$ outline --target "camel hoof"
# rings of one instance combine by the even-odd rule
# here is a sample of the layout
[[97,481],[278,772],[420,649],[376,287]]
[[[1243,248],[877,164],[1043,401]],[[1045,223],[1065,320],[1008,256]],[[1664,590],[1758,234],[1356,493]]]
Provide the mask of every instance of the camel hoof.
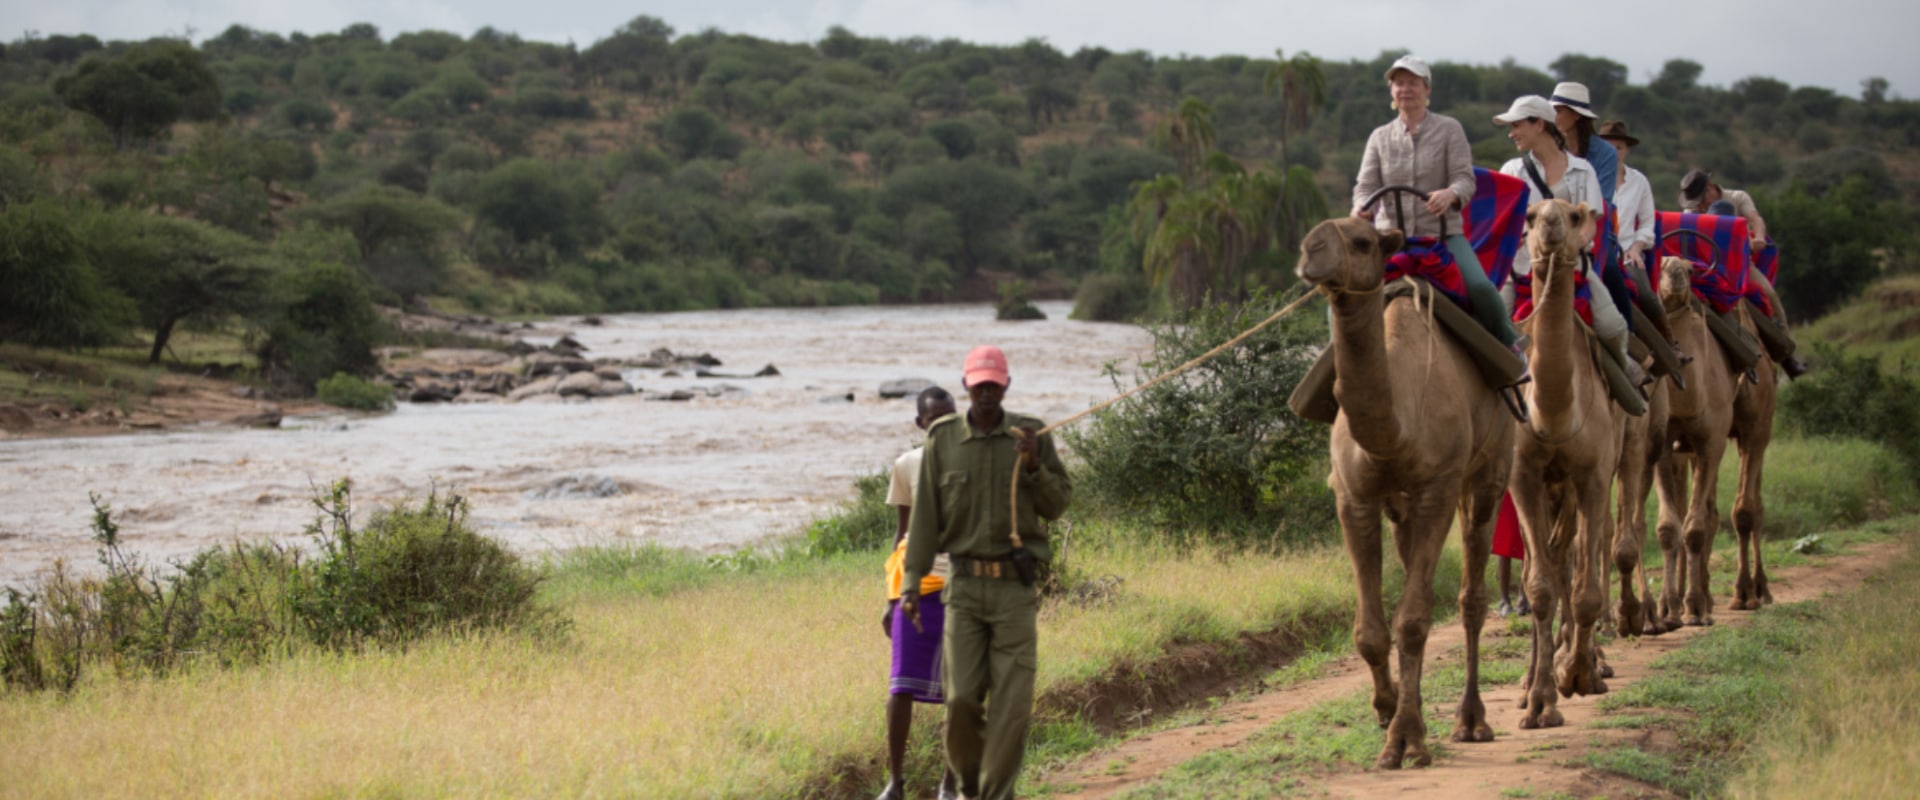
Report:
[[1540,729],[1564,726],[1564,716],[1555,708],[1546,711],[1536,716],[1532,715],[1523,718],[1520,725],[1521,729]]
[[1376,768],[1383,770],[1400,770],[1405,753],[1404,746],[1388,745],[1379,756],[1376,761]]
[[1751,610],[1756,607],[1751,605],[1750,601],[1744,598],[1735,598],[1728,607],[1732,610],[1739,611]]
[[1704,621],[1702,617],[1695,615],[1688,615],[1684,620],[1684,625],[1688,627],[1699,627],[1709,624]]
[[1599,672],[1599,678],[1610,678],[1614,677],[1615,673],[1612,667],[1608,664],[1603,663],[1600,667]]
[[1459,743],[1482,743],[1494,741],[1494,734],[1490,726],[1483,721],[1470,726],[1464,723],[1457,724],[1451,736],[1452,741]]
[[1758,591],[1759,605],[1770,605],[1775,602],[1773,597],[1768,589],[1763,586]]

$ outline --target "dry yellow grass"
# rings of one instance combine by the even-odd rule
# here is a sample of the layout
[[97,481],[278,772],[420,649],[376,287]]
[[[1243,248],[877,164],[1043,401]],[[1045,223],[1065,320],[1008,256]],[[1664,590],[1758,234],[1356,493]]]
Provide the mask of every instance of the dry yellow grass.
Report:
[[[0,795],[27,797],[170,796],[523,796],[756,797],[789,795],[836,756],[880,754],[888,646],[877,628],[880,580],[878,561],[842,559],[769,577],[726,580],[664,596],[584,595],[567,608],[578,624],[569,644],[555,646],[509,637],[439,641],[409,650],[343,658],[309,655],[254,669],[201,672],[164,680],[95,677],[68,698],[50,694],[0,696]],[[1333,548],[1288,557],[1199,553],[1178,557],[1138,547],[1082,556],[1081,569],[1124,578],[1118,601],[1101,607],[1052,606],[1042,620],[1041,687],[1094,675],[1116,660],[1149,658],[1171,637],[1225,635],[1348,602],[1346,558]]]

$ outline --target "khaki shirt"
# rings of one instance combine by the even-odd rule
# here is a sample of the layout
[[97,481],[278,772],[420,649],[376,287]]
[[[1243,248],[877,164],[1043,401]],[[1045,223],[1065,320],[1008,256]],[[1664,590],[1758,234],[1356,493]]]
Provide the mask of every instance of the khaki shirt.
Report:
[[[981,559],[1000,559],[1011,555],[1009,493],[1017,456],[1015,427],[1043,428],[1043,422],[1007,411],[1000,425],[988,432],[975,431],[962,413],[942,417],[929,428],[908,529],[905,578],[906,586],[931,572],[936,552]],[[1037,520],[1056,519],[1066,510],[1072,495],[1071,482],[1049,435],[1041,437],[1038,449],[1040,468],[1032,472],[1021,469],[1018,495],[1020,532],[1024,544],[1042,562],[1050,558],[1050,546]]]
[[[1398,117],[1374,130],[1366,145],[1353,196],[1352,207],[1357,212],[1367,196],[1387,185],[1410,185],[1426,193],[1450,187],[1463,205],[1471,201],[1475,188],[1471,147],[1459,121],[1430,111],[1416,136],[1409,135],[1405,122]],[[1408,221],[1399,220],[1394,196],[1383,197],[1376,207],[1375,226],[1383,231],[1398,228],[1409,236],[1438,237],[1441,231],[1440,219],[1425,209],[1425,205],[1412,196],[1400,195],[1399,199],[1407,210]],[[1460,214],[1456,208],[1445,213],[1446,230],[1451,234],[1465,234]]]

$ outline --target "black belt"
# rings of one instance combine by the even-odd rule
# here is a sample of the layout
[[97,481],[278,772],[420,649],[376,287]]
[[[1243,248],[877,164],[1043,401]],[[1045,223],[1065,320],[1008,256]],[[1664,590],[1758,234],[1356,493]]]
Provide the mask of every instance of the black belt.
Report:
[[983,559],[957,555],[951,555],[952,575],[982,578],[1014,580],[1018,581],[1019,577],[1010,558]]

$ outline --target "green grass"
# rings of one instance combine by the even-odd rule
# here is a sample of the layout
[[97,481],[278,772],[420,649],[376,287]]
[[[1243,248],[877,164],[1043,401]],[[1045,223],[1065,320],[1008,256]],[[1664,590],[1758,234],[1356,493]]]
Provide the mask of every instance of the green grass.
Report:
[[[1852,783],[1854,791],[1838,790],[1813,776],[1886,775],[1889,770],[1904,771],[1903,782],[1881,785],[1910,787],[1920,771],[1902,759],[1847,759],[1845,769],[1825,764],[1849,748],[1832,746],[1833,721],[1845,725],[1851,711],[1879,717],[1857,736],[1908,754],[1920,749],[1913,735],[1886,735],[1891,732],[1920,730],[1920,700],[1886,702],[1873,688],[1891,682],[1903,685],[1893,696],[1920,697],[1920,679],[1913,678],[1911,643],[1920,635],[1920,578],[1913,577],[1920,559],[1911,553],[1870,588],[1834,601],[1812,601],[1762,608],[1745,627],[1720,627],[1651,664],[1656,674],[1603,699],[1599,707],[1610,715],[1595,721],[1593,728],[1664,728],[1675,732],[1677,748],[1649,752],[1630,745],[1614,746],[1588,755],[1588,765],[1658,785],[1680,794],[1719,796],[1737,782],[1743,791],[1770,795],[1783,788],[1825,796],[1871,796],[1872,780]],[[1826,534],[1837,547],[1913,532],[1920,520],[1908,517]],[[1782,760],[1798,756],[1800,764],[1781,766]]]
[[1794,332],[1809,353],[1814,342],[1832,343],[1852,354],[1876,359],[1884,371],[1920,380],[1920,276],[1904,275],[1885,279],[1870,286],[1855,300],[1815,322]]

